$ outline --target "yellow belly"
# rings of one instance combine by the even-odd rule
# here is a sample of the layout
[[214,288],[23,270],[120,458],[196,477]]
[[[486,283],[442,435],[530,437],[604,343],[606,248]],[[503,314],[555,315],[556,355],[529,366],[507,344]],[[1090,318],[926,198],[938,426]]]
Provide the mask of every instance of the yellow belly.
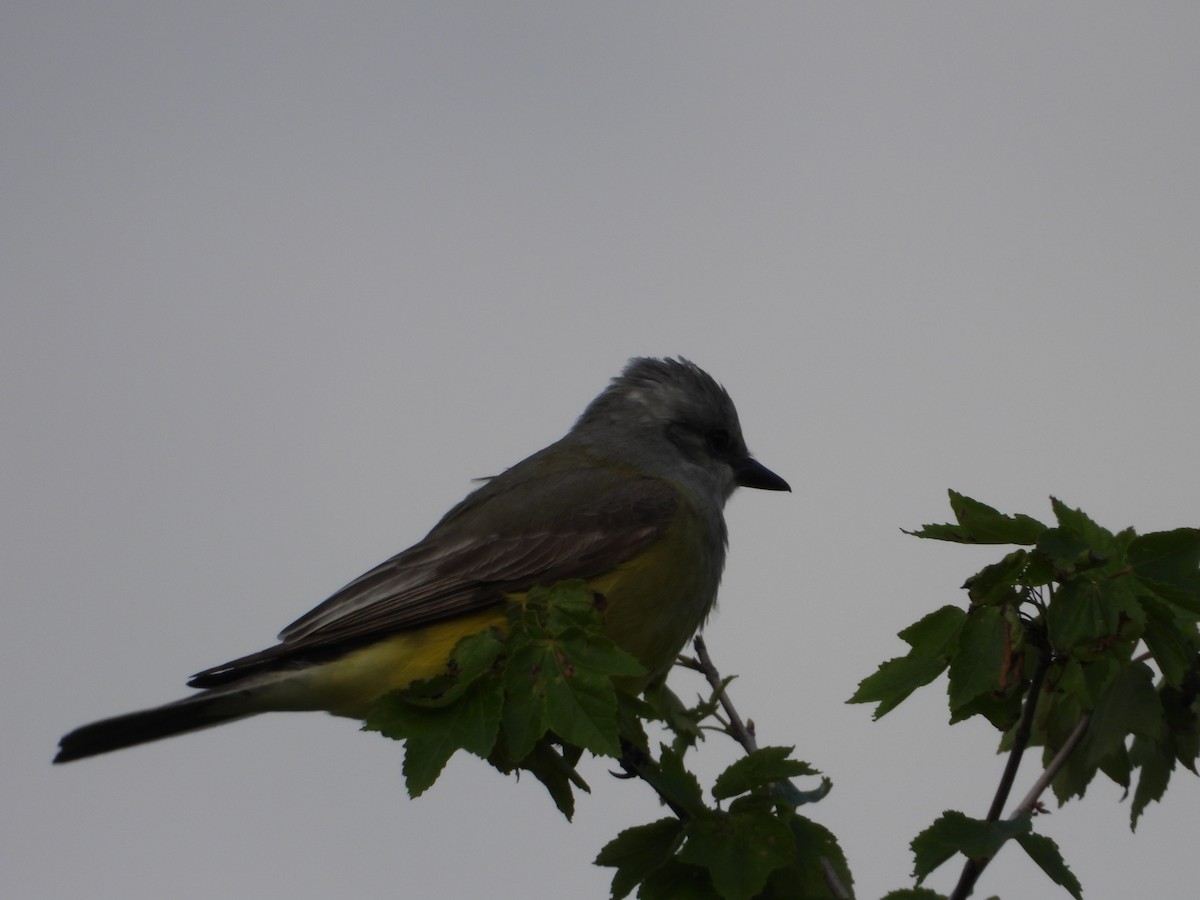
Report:
[[[668,671],[676,655],[700,626],[713,605],[721,563],[706,559],[706,543],[701,521],[673,527],[646,551],[606,574],[589,580],[589,586],[605,596],[604,632],[616,644],[639,659],[649,672],[643,677],[621,680],[622,689],[635,693]],[[460,639],[490,627],[505,627],[505,610],[499,608],[401,633],[310,670],[302,688],[307,708],[326,709],[335,714],[362,719],[378,697],[418,680],[445,673],[451,651]]]

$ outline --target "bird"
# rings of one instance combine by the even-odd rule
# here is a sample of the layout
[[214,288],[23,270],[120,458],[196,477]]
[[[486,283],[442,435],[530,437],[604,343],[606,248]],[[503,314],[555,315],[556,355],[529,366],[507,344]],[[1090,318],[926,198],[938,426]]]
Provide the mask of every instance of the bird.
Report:
[[363,720],[382,695],[447,671],[451,653],[460,638],[505,624],[505,602],[540,587],[578,578],[604,597],[602,633],[643,665],[646,674],[622,682],[621,689],[635,693],[663,680],[679,652],[713,610],[726,556],[725,503],[737,487],[790,492],[788,483],[749,454],[734,405],[727,391],[705,371],[685,358],[633,358],[586,408],[563,438],[489,479],[446,513],[422,540],[361,575],[281,631],[277,644],[197,673],[187,683],[198,691],[178,701],[85,724],[62,737],[54,763],[68,762],[273,711],[321,711]]

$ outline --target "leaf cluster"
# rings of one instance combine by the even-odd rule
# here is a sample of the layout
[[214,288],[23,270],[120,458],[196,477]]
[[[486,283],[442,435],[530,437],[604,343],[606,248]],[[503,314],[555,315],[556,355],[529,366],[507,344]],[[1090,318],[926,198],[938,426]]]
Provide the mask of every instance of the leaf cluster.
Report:
[[[741,900],[831,896],[823,866],[833,866],[842,885],[852,883],[848,867],[834,836],[827,829],[797,813],[798,796],[783,788],[794,777],[820,774],[809,765],[791,758],[792,747],[767,747],[755,750],[723,770],[710,790],[715,805],[706,805],[698,779],[684,768],[681,756],[664,744],[658,761],[638,760],[638,774],[654,786],[677,815],[623,831],[600,852],[595,864],[616,868],[612,884],[612,900],[628,896],[636,887],[641,900],[692,898],[696,900]],[[819,796],[828,791],[827,779]]]
[[459,749],[483,758],[505,773],[527,770],[546,786],[560,810],[570,820],[574,809],[573,787],[588,788],[574,768],[583,750],[616,759],[621,753],[617,692],[612,678],[641,675],[645,670],[635,658],[621,650],[599,632],[603,600],[578,580],[547,589],[535,588],[519,601],[510,602],[506,628],[490,629],[462,638],[453,649],[448,672],[388,694],[375,704],[363,727],[406,742],[403,771],[410,796],[416,797],[433,785],[451,756]]
[[[1051,498],[1055,522],[1049,526],[1028,515],[1008,515],[959,493],[949,492],[955,523],[928,525],[912,533],[919,537],[968,544],[1016,545],[1014,549],[965,580],[966,606],[945,605],[899,633],[910,649],[862,681],[850,702],[877,702],[876,718],[888,713],[919,688],[948,672],[947,696],[951,723],[981,716],[1002,733],[1001,749],[1020,754],[1026,745],[1039,746],[1059,803],[1081,795],[1099,773],[1133,792],[1130,825],[1134,826],[1150,801],[1160,799],[1177,762],[1195,773],[1200,741],[1200,529],[1188,528],[1138,535],[1131,529],[1109,532],[1082,512]],[[1031,832],[1027,809],[1002,822],[997,808],[984,821],[949,812],[914,841],[918,879],[958,851],[970,859],[989,859],[1004,841],[1014,838],[1051,877],[1077,897],[1079,888],[1050,840]],[[920,890],[895,896],[926,895]]]
[[[575,767],[584,751],[617,760],[628,776],[645,780],[675,816],[626,830],[604,848],[595,862],[615,868],[613,898],[624,897],[637,888],[639,898],[724,898],[828,896],[823,867],[832,866],[844,883],[851,883],[845,860],[831,833],[795,812],[797,806],[823,798],[831,786],[827,778],[815,790],[799,791],[789,779],[820,774],[805,763],[791,758],[791,748],[756,748],[717,777],[707,804],[697,777],[684,767],[684,755],[709,729],[729,730],[717,711],[727,683],[714,674],[714,693],[688,708],[662,683],[639,699],[617,688],[622,680],[645,672],[638,662],[602,635],[603,599],[580,582],[566,582],[549,589],[536,589],[509,606],[506,625],[462,638],[453,649],[447,673],[387,694],[374,706],[363,727],[406,742],[403,769],[409,794],[419,796],[436,781],[450,757],[459,749],[482,758],[504,772],[529,771],[546,786],[561,811],[570,819],[574,808],[574,788],[588,789]],[[642,723],[656,721],[673,739],[653,755]]]

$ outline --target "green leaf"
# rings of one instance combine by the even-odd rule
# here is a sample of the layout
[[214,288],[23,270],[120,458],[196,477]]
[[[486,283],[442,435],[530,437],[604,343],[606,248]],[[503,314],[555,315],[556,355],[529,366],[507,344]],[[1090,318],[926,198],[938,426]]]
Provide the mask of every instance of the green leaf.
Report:
[[930,889],[926,888],[909,888],[890,892],[883,897],[882,900],[947,900],[946,896]]
[[987,505],[950,490],[950,502],[959,524],[973,543],[1034,545],[1047,526],[1029,516],[1020,514],[1013,516],[1006,515]]
[[715,799],[724,800],[752,790],[795,777],[821,774],[807,763],[789,758],[795,747],[763,747],[739,759],[729,766],[717,777],[712,792]]
[[1026,515],[1006,516],[991,507],[953,491],[949,491],[950,502],[959,524],[927,525],[918,530],[907,533],[924,538],[972,544],[1007,544],[1030,545],[1036,543],[1039,535],[1045,528],[1043,524]]
[[1051,504],[1061,529],[1079,537],[1087,548],[1097,556],[1108,558],[1118,553],[1118,544],[1111,532],[1096,523],[1080,509],[1071,509],[1056,498],[1051,497]]
[[619,900],[627,895],[653,872],[671,859],[683,841],[683,824],[678,818],[665,818],[652,823],[624,830],[604,847],[593,863],[599,866],[615,867],[617,871],[613,877],[611,892],[612,900]]
[[893,659],[881,664],[878,671],[863,680],[855,693],[847,702],[852,703],[880,702],[872,718],[877,720],[897,706],[917,689],[935,680],[948,666],[942,658],[911,655]]
[[1026,550],[1016,550],[1005,556],[1000,562],[987,566],[975,575],[968,578],[964,585],[973,604],[979,606],[986,606],[1007,603],[1019,603],[1022,598],[1022,594],[1018,587],[1022,575],[1025,571],[1029,556]]
[[894,708],[918,688],[933,681],[945,670],[967,614],[959,607],[945,606],[922,618],[898,634],[913,648],[908,655],[882,663],[877,672],[862,680],[855,694],[846,702],[853,703],[880,702],[873,718],[878,719]]
[[1146,614],[1146,622],[1142,637],[1154,658],[1168,684],[1177,687],[1181,685],[1187,674],[1195,668],[1198,642],[1196,624],[1189,615],[1186,619],[1178,613],[1177,608],[1153,597],[1147,596],[1142,598],[1142,606]]
[[1028,814],[1015,819],[991,822],[970,818],[958,811],[946,811],[931,826],[920,833],[911,843],[915,860],[914,875],[918,880],[918,885],[932,872],[956,853],[961,853],[968,858],[991,858],[1008,839],[1029,831],[1031,827]]
[[688,810],[700,811],[704,809],[702,788],[696,776],[684,767],[682,756],[664,745],[660,745],[660,757],[656,785],[661,794],[672,799],[677,805]]
[[549,731],[566,741],[603,756],[616,757],[620,755],[616,693],[610,675],[640,674],[642,667],[633,658],[619,650],[610,641],[571,627],[554,638],[548,638],[519,647],[507,661],[505,683],[504,729],[512,753],[518,759],[530,751],[536,741]]
[[1094,712],[1084,745],[1086,749],[1083,760],[1087,766],[1095,766],[1108,755],[1123,747],[1127,737],[1133,733],[1156,741],[1164,735],[1164,723],[1162,705],[1153,686],[1153,675],[1149,667],[1143,663],[1132,663],[1123,668],[1112,682]]
[[949,659],[957,642],[958,636],[967,618],[966,612],[959,607],[946,605],[928,614],[898,633],[899,637],[909,644],[913,651],[919,655]]
[[642,884],[638,894],[639,900],[724,900],[713,885],[710,873],[704,868],[685,864],[673,858],[649,875]]
[[822,898],[834,896],[826,883],[822,861],[828,862],[846,889],[851,890],[854,882],[843,852],[834,835],[826,828],[802,816],[792,815],[789,822],[796,848],[795,857],[791,865],[775,869],[769,878],[766,896],[783,900],[798,898]]
[[1196,614],[1200,614],[1200,529],[1182,528],[1171,531],[1150,533],[1134,539],[1128,548],[1128,560],[1139,579],[1161,597]]
[[441,707],[424,707],[406,703],[400,691],[389,695],[376,704],[364,727],[370,730],[378,730],[390,738],[406,740],[403,771],[410,796],[417,797],[433,784],[454,752],[461,748],[486,759],[494,746],[498,732],[503,698],[498,681],[484,680],[473,684],[466,695],[452,705]]
[[958,650],[950,664],[949,694],[951,710],[956,710],[985,692],[1002,689],[1001,678],[1007,656],[1008,630],[1000,607],[975,607],[967,618],[959,637]]
[[1077,900],[1082,900],[1082,889],[1078,880],[1067,866],[1056,843],[1048,837],[1030,832],[1023,834],[1019,834],[1014,837],[1030,857],[1055,883],[1063,887]]
[[1168,785],[1175,763],[1174,755],[1163,745],[1142,737],[1135,737],[1130,754],[1132,763],[1139,768],[1140,773],[1131,808],[1131,830],[1135,830],[1140,817],[1150,802],[1160,801]]
[[506,775],[518,770],[528,771],[546,788],[559,810],[568,821],[572,821],[575,807],[573,787],[590,793],[590,788],[574,768],[583,753],[579,748],[568,745],[559,748],[550,737],[538,741],[531,752],[518,761],[513,761],[501,734],[493,753],[487,761]]
[[791,860],[795,849],[792,831],[774,812],[771,803],[761,803],[755,808],[743,808],[728,813],[712,812],[686,824],[687,840],[678,855],[680,861],[708,869],[718,894],[728,900],[749,900],[762,890],[772,870],[788,864]]
[[1128,578],[1114,578],[1102,575],[1095,577],[1085,575],[1065,582],[1050,603],[1046,613],[1047,629],[1052,646],[1062,652],[1089,645],[1118,635],[1123,616],[1138,623],[1144,621],[1145,615],[1132,592],[1132,585]]

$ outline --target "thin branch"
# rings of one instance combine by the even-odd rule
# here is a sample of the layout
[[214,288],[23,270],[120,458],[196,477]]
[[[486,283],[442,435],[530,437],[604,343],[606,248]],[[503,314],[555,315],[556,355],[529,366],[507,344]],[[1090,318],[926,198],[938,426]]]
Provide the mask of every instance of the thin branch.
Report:
[[698,634],[693,641],[697,656],[698,665],[694,667],[704,674],[726,714],[729,720],[729,732],[743,747],[748,754],[759,749],[752,725],[748,727],[733,706],[728,696],[721,678],[708,653],[706,645],[702,637]]
[[1090,712],[1082,716],[1070,735],[1027,794],[1009,817],[1013,819],[1026,812],[1033,810],[1037,804],[1041,795],[1054,779],[1065,764],[1067,759],[1085,735],[1093,715]]
[[[700,635],[696,635],[693,642],[697,655],[696,660],[680,657],[686,667],[700,671],[706,678],[728,719],[727,731],[749,754],[758,751],[758,747],[753,720],[743,720],[729,698],[723,680],[708,653],[705,642]],[[831,861],[823,855],[819,860],[823,877],[833,896],[839,900],[850,900],[852,894],[843,883]],[[799,791],[789,780],[775,783],[778,794],[796,802],[799,797]]]

